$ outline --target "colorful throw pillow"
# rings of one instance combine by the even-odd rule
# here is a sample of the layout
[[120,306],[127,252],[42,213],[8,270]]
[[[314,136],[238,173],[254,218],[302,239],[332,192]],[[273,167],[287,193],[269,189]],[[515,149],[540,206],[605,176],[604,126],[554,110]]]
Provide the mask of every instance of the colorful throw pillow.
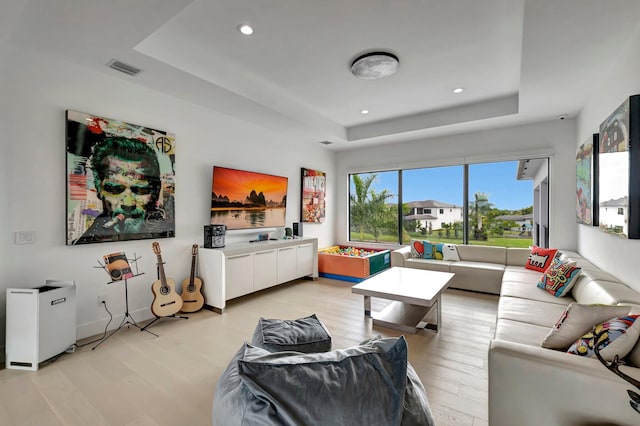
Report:
[[615,305],[581,304],[575,302],[568,305],[556,323],[546,337],[541,346],[545,348],[554,349],[565,350],[581,336],[588,332],[593,326],[611,318],[628,315],[631,309],[630,306]]
[[526,263],[525,268],[541,272],[545,272],[548,267],[550,266],[558,251],[557,249],[547,249],[538,247],[534,245],[532,248]]
[[422,241],[418,240],[411,240],[410,245],[411,249],[411,253],[410,257],[413,258],[418,258],[422,259],[424,256],[424,246]]
[[423,259],[429,259],[442,260],[444,259],[443,250],[443,243],[438,243],[427,241],[423,241],[424,252]]
[[442,250],[444,258],[444,260],[453,261],[460,261],[459,255],[455,244],[443,244]]
[[632,349],[628,355],[627,360],[626,360],[630,366],[636,367],[640,367],[640,337],[638,341],[636,344]]
[[581,271],[580,267],[575,266],[575,262],[570,262],[554,261],[550,267],[545,272],[538,282],[537,287],[541,288],[547,291],[557,297],[562,297],[567,296],[575,283],[577,277]]
[[[636,321],[640,314],[634,314],[625,316],[617,317],[596,325],[593,329],[578,339],[569,349],[567,353],[588,357],[595,357],[594,346],[599,345],[599,352],[603,359],[610,362],[617,355],[621,358],[625,357],[634,347],[640,335],[640,321]],[[602,333],[597,342],[595,337]]]

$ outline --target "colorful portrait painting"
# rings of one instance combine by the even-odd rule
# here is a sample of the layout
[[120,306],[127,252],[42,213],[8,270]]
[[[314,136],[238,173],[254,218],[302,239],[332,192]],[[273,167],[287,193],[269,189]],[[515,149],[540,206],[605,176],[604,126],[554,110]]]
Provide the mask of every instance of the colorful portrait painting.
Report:
[[320,171],[303,168],[301,169],[302,179],[302,194],[301,217],[301,222],[316,223],[321,223],[325,221],[325,207],[326,185],[326,174]]
[[175,237],[175,167],[175,136],[167,132],[85,113],[69,110],[66,114],[66,155],[67,179],[66,244],[73,245],[132,240]]
[[[594,181],[593,176],[594,170],[594,145],[591,141],[579,146],[576,156],[576,221],[581,224],[594,225],[594,212],[593,208],[594,192]],[[597,150],[597,145],[595,147]]]

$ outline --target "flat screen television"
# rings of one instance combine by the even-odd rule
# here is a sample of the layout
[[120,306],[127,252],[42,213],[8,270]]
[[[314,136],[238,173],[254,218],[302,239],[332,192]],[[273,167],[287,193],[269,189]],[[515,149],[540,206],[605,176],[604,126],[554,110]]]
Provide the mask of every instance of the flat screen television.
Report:
[[261,173],[214,166],[213,170],[210,224],[225,224],[228,230],[280,227],[285,227],[287,190],[289,178]]

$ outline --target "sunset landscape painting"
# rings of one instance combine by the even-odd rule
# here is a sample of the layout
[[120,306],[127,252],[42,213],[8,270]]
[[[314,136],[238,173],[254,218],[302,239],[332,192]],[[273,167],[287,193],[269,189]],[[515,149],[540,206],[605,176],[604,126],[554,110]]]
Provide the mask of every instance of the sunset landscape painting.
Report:
[[284,177],[261,173],[213,166],[211,206],[211,224],[225,224],[228,230],[276,227],[285,227],[285,221],[288,178]]

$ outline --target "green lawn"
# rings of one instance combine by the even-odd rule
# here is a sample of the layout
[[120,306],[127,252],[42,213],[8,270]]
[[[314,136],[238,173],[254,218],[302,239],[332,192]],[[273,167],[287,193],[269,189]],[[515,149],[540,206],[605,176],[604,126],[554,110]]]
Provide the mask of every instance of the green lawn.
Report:
[[[533,243],[532,238],[501,236],[503,237],[489,237],[487,241],[475,240],[470,240],[468,244],[475,245],[483,245],[492,246],[529,248]],[[351,241],[356,242],[373,242],[397,244],[397,235],[381,235],[376,242],[372,234],[364,233],[364,237],[361,241],[359,232],[352,232],[350,238]],[[431,241],[458,244],[462,244],[462,239],[439,237],[435,233],[432,235],[410,234],[411,238]]]

